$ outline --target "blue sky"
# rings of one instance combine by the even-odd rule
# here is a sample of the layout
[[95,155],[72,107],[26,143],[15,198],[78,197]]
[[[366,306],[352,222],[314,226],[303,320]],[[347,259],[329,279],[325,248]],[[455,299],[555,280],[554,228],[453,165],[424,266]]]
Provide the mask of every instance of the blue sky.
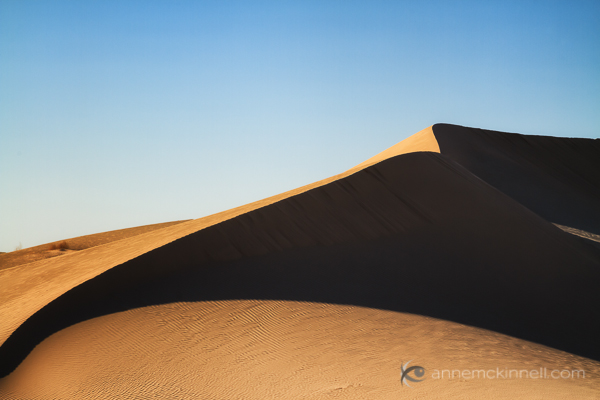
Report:
[[20,243],[26,247],[75,236],[153,223],[201,217],[285,191],[344,171],[429,125],[442,122],[513,132],[559,136],[598,137],[600,121],[600,1],[174,1],[56,1],[0,0],[0,251],[11,251]]

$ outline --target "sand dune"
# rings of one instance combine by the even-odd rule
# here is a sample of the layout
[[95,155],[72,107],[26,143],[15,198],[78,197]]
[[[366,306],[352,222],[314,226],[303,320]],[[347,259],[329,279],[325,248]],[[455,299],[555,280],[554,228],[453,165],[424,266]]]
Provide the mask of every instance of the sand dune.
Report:
[[[137,398],[160,392],[167,398],[387,398],[400,394],[398,371],[401,358],[422,360],[430,365],[470,365],[477,361],[485,369],[495,364],[584,367],[589,373],[587,380],[511,381],[510,387],[487,381],[426,382],[419,386],[420,394],[435,398],[461,394],[468,397],[513,398],[519,394],[532,398],[564,398],[567,393],[593,399],[599,392],[598,370],[600,326],[600,250],[551,224],[567,221],[575,229],[595,233],[599,162],[595,141],[529,137],[436,124],[343,174],[264,200],[201,219],[181,223],[70,254],[0,271],[2,325],[0,375],[11,374],[0,381],[0,394],[6,398],[103,397]],[[528,184],[546,171],[538,186]],[[488,395],[501,386],[504,394]],[[460,352],[452,347],[461,341]]]
[[436,124],[432,128],[442,153],[463,166],[471,172],[547,220],[554,223],[600,235],[600,139],[562,138],[505,133],[445,124]]

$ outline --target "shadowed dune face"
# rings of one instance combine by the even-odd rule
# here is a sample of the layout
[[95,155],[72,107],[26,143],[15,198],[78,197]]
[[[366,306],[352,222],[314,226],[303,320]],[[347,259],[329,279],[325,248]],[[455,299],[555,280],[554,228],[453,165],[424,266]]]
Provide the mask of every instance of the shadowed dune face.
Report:
[[346,304],[427,315],[494,330],[599,360],[598,343],[600,318],[594,305],[600,304],[600,259],[594,248],[586,246],[471,174],[458,164],[437,153],[412,153],[386,160],[347,177],[209,227],[153,250],[108,271],[76,287],[49,304],[22,324],[0,349],[3,375],[13,370],[37,344],[52,334],[76,323],[100,316],[146,306],[182,302],[241,299],[288,300]]
[[[415,399],[419,398],[438,399],[458,398],[491,399],[537,398],[542,399],[596,399],[598,394],[593,377],[600,375],[600,363],[496,333],[420,316],[358,307],[326,304],[254,300],[178,303],[134,309],[85,321],[54,334],[37,347],[15,373],[0,382],[0,398],[75,398],[258,399]],[[497,368],[504,370],[536,370],[540,368],[585,371],[586,377],[563,379],[506,379],[491,379],[450,377],[450,371],[481,370],[496,372]],[[424,368],[423,382],[401,382],[401,366],[408,362]],[[436,378],[435,370],[444,371],[444,379]]]
[[446,124],[436,124],[432,128],[441,153],[458,163],[480,178],[522,204],[548,221],[594,234],[600,234],[600,169],[598,165],[600,158],[600,139],[562,138],[513,134]]

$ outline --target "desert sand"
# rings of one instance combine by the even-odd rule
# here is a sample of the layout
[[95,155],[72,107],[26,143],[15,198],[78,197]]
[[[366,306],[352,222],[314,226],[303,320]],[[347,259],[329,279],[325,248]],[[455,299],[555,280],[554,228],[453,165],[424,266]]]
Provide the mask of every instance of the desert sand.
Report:
[[[600,232],[600,146],[597,140],[536,137],[436,124],[341,174],[267,199],[201,219],[169,224],[94,245],[59,256],[22,264],[12,259],[12,266],[0,270],[0,377],[0,398],[211,398],[233,399],[298,398],[316,399],[337,398],[598,398],[600,394],[600,290],[600,249],[594,239]],[[585,370],[585,378],[437,379],[432,375],[435,370],[496,369]],[[401,380],[401,367],[408,361],[425,369],[424,382]]]
[[[36,348],[3,386],[6,398],[12,391],[16,398],[86,398],[253,399],[342,399],[445,398],[528,399],[566,398],[595,399],[599,396],[596,378],[600,372],[599,363],[566,353],[492,332],[421,316],[359,307],[316,303],[247,300],[233,301],[176,303],[146,307],[108,315],[80,323],[54,334]],[[494,370],[561,368],[565,366],[586,371],[586,379],[462,379],[434,379],[429,375],[435,371],[475,369]],[[400,383],[400,366],[412,360],[412,365],[424,366],[428,376],[425,381],[407,385]]]
[[[0,254],[0,270],[14,267],[19,265],[32,263],[36,261],[59,256],[82,250],[127,238],[187,221],[174,221],[170,222],[148,225],[82,236],[59,241],[55,243],[49,243],[7,253]],[[66,249],[58,249],[56,245],[63,243],[66,243]]]

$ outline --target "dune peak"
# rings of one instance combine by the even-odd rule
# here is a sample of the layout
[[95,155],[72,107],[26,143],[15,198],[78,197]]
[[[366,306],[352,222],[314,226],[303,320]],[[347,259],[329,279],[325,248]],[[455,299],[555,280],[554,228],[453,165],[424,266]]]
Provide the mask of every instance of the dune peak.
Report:
[[400,155],[415,152],[433,152],[440,153],[440,148],[433,132],[433,126],[430,126],[407,138],[394,145],[372,157],[354,167],[353,169],[362,169],[390,158]]

